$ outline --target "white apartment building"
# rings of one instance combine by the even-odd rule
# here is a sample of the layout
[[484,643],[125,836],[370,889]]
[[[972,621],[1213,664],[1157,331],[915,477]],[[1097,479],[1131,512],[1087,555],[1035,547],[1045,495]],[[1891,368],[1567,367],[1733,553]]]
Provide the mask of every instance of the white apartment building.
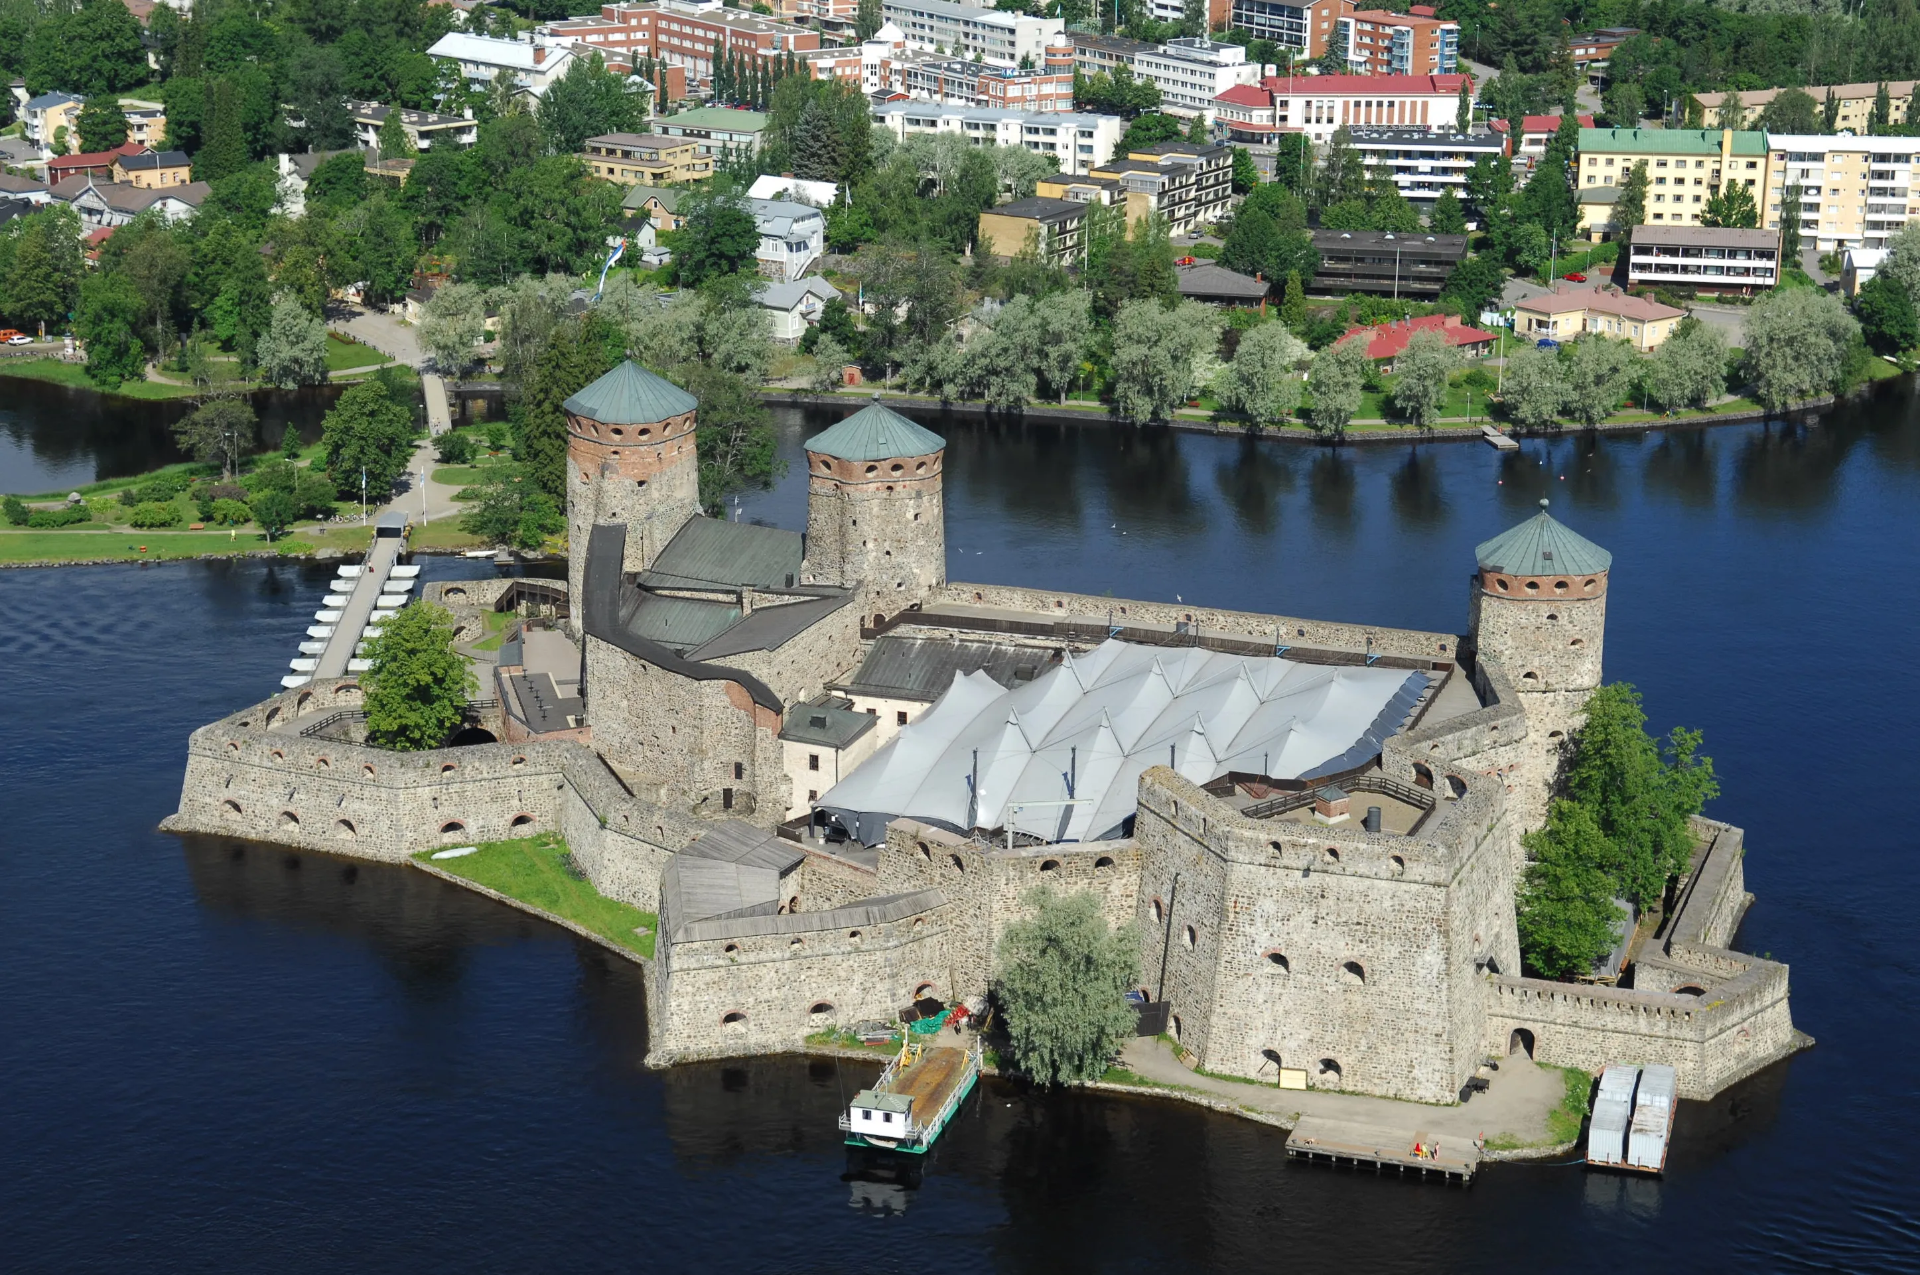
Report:
[[1496,157],[1504,153],[1505,138],[1493,133],[1461,133],[1450,131],[1429,131],[1423,128],[1352,129],[1350,139],[1371,173],[1389,172],[1402,195],[1425,212],[1446,188],[1464,200],[1466,177],[1480,157]]
[[929,51],[958,54],[969,57],[979,54],[985,62],[1002,66],[1019,66],[1023,60],[1036,67],[1045,65],[1047,46],[1064,43],[1065,25],[1061,18],[1042,18],[938,0],[882,0],[882,18],[896,26],[911,47]]
[[1781,208],[1787,186],[1797,183],[1801,186],[1800,222],[1803,245],[1826,251],[1856,247],[1879,248],[1910,219],[1920,216],[1920,192],[1914,189],[1914,157],[1920,150],[1920,137],[1859,137],[1844,133],[1837,135],[1767,134],[1770,157],[1767,195],[1762,202],[1765,227],[1778,230],[1793,212]]
[[1157,47],[1136,53],[1132,69],[1136,77],[1155,83],[1163,97],[1162,109],[1170,114],[1205,117],[1211,122],[1216,96],[1236,86],[1257,84],[1262,77],[1262,66],[1247,60],[1245,47],[1197,38],[1177,38]]
[[1460,128],[1458,96],[1462,83],[1472,83],[1467,75],[1449,74],[1394,76],[1385,75],[1267,76],[1256,83],[1226,91],[1213,105],[1219,119],[1236,140],[1265,140],[1264,135],[1304,134],[1316,144],[1325,145],[1336,129],[1419,128],[1431,132],[1454,132]]
[[502,69],[510,72],[521,91],[539,97],[552,82],[567,73],[574,56],[573,47],[540,45],[528,41],[476,36],[460,32],[452,32],[440,38],[427,52],[434,59],[455,62],[465,77],[476,86],[490,84]]
[[1056,157],[1062,174],[1083,175],[1109,158],[1125,132],[1125,121],[1116,116],[1057,112],[1040,113],[917,102],[893,102],[875,108],[873,120],[901,139],[913,134],[952,133],[965,137],[972,143],[1017,146]]

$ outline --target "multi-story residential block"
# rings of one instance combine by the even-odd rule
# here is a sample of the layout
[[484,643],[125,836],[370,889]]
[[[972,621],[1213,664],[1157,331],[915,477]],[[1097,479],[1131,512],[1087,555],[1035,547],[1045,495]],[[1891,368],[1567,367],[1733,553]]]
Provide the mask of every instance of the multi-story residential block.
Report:
[[987,63],[1008,66],[1043,64],[1048,46],[1062,43],[1066,26],[1060,17],[1045,18],[939,0],[882,0],[882,17],[903,33],[910,47],[932,52],[981,57]]
[[605,180],[628,185],[655,186],[706,179],[712,176],[714,162],[712,156],[700,154],[697,141],[683,136],[670,137],[653,134],[611,133],[586,139],[582,159],[592,174]]
[[1769,153],[1766,136],[1758,132],[1722,130],[1635,129],[1582,128],[1579,145],[1579,189],[1618,185],[1638,162],[1647,162],[1649,183],[1645,206],[1648,224],[1698,225],[1706,199],[1730,181],[1738,181],[1751,191],[1757,204],[1764,204],[1769,187]]
[[427,51],[430,58],[455,64],[473,87],[482,88],[489,86],[502,71],[507,72],[523,95],[539,98],[553,81],[563,76],[570,67],[574,56],[574,49],[568,44],[539,44],[526,39],[516,40],[471,35],[464,32],[452,32],[438,39]]
[[[1836,99],[1837,115],[1833,127],[1836,131],[1866,134],[1870,125],[1873,105],[1880,87],[1878,82],[1810,86],[1801,90],[1823,105],[1829,93]],[[1890,98],[1890,122],[1898,126],[1907,122],[1908,110],[1916,80],[1895,80],[1886,82]],[[1759,114],[1783,89],[1775,88],[1738,92],[1744,126],[1754,126]],[[1706,122],[1725,125],[1720,116],[1726,93],[1695,93],[1694,99]]]
[[861,86],[875,100],[894,98],[1045,113],[1073,111],[1074,51],[1070,44],[1048,46],[1045,64],[1032,67],[1009,67],[927,53],[911,47],[898,27],[888,22],[861,46]]
[[1628,40],[1643,33],[1640,29],[1628,27],[1616,27],[1595,30],[1570,37],[1569,52],[1576,70],[1595,72],[1605,69],[1614,51]]
[[1458,67],[1459,24],[1438,18],[1431,7],[1415,5],[1407,15],[1380,10],[1350,10],[1337,21],[1337,32],[1345,39],[1348,66],[1360,74],[1427,75],[1454,73]]
[[1172,233],[1183,233],[1218,220],[1227,211],[1231,189],[1232,150],[1225,146],[1172,141],[1115,156],[1111,162],[1095,166],[1083,176],[1043,177],[1036,185],[1036,195],[1085,203],[1096,202],[1125,208],[1128,225],[1154,212],[1166,218]]
[[1340,295],[1360,291],[1415,298],[1437,296],[1453,270],[1467,254],[1467,236],[1439,234],[1398,234],[1391,232],[1315,230],[1311,235],[1321,263],[1310,288],[1317,293]]
[[1458,95],[1463,82],[1471,89],[1471,78],[1463,74],[1403,76],[1267,76],[1254,85],[1239,86],[1216,97],[1213,107],[1215,118],[1233,141],[1266,141],[1282,134],[1303,134],[1316,144],[1325,144],[1339,127],[1411,129],[1457,134],[1468,122],[1459,121]]
[[652,120],[650,126],[655,134],[673,138],[691,138],[696,144],[696,153],[703,156],[719,156],[738,151],[757,154],[768,117],[763,113],[724,107],[703,107]]
[[1087,206],[1086,202],[1042,196],[1034,196],[991,208],[979,214],[978,239],[982,251],[1007,260],[1033,247],[1042,260],[1055,263],[1078,261],[1084,253],[1084,234]]
[[1150,43],[1123,37],[1074,30],[1065,37],[1074,49],[1075,70],[1086,77],[1102,72],[1110,74],[1118,67],[1124,67],[1131,73],[1138,54],[1152,51],[1156,46]]
[[820,31],[842,36],[852,36],[855,32],[858,14],[858,0],[773,0],[770,6],[777,17],[808,25]]
[[754,218],[761,238],[756,257],[757,272],[762,276],[777,281],[798,280],[819,260],[825,249],[825,218],[821,210],[808,205],[788,201],[748,199],[745,204]]
[[1793,211],[1781,207],[1790,186],[1800,187],[1800,222],[1804,245],[1827,251],[1850,247],[1879,248],[1911,218],[1920,217],[1920,193],[1914,190],[1914,157],[1920,150],[1920,139],[1885,136],[1873,137],[1769,134],[1770,168],[1764,199],[1757,195],[1764,227],[1778,230]]
[[1591,333],[1629,341],[1641,352],[1650,352],[1664,341],[1687,312],[1643,297],[1632,296],[1607,285],[1577,285],[1563,282],[1555,285],[1551,292],[1515,303],[1515,334],[1534,340],[1569,341]]
[[768,60],[821,47],[819,33],[798,25],[723,7],[719,0],[659,0],[653,3],[616,3],[603,5],[598,14],[547,22],[536,29],[536,38],[624,59],[651,58],[700,79],[711,78],[716,45],[724,56]]
[[1372,176],[1390,175],[1403,196],[1425,211],[1448,188],[1463,197],[1468,173],[1481,157],[1498,157],[1504,151],[1504,139],[1493,133],[1432,132],[1417,128],[1351,130],[1351,143],[1362,156]]
[[28,99],[19,111],[25,139],[39,148],[43,154],[50,154],[62,129],[66,130],[67,138],[72,139],[79,111],[85,102],[84,96],[59,92],[51,92]]
[[128,131],[127,139],[156,150],[162,148],[166,139],[166,109],[163,103],[121,97],[119,104],[127,121]]
[[874,108],[873,120],[901,139],[913,134],[954,133],[974,143],[1017,146],[1055,157],[1063,174],[1084,175],[1113,153],[1125,131],[1125,121],[1116,116],[1058,112],[1039,113],[916,102],[888,102]]
[[[1186,17],[1185,0],[1148,0],[1147,7],[1149,16],[1156,22],[1181,23]],[[1227,30],[1231,24],[1232,0],[1205,0],[1207,31]]]
[[1628,281],[1631,286],[1679,286],[1707,292],[1735,292],[1745,295],[1774,287],[1779,281],[1781,237],[1778,230],[1687,226],[1643,226],[1633,229],[1629,248]]
[[[401,125],[410,145],[417,151],[428,151],[436,144],[462,149],[472,146],[477,139],[478,123],[469,115],[444,114],[401,108]],[[348,101],[347,106],[353,118],[356,144],[371,149],[378,145],[380,131],[393,108],[378,103]]]
[[1153,83],[1162,93],[1162,110],[1171,114],[1212,118],[1215,98],[1231,87],[1259,83],[1263,67],[1247,60],[1244,46],[1196,38],[1177,38],[1135,56],[1132,71],[1136,77]]

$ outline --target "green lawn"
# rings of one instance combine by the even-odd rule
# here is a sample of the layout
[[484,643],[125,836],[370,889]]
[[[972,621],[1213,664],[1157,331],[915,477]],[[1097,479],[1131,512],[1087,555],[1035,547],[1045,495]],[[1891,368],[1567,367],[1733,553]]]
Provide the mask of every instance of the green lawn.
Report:
[[653,957],[658,916],[602,896],[573,869],[565,844],[557,835],[545,834],[536,837],[481,844],[476,854],[433,862],[432,851],[422,851],[413,858],[575,923],[647,958]]
[[289,536],[269,545],[258,529],[240,528],[231,538],[226,530],[194,532],[180,531],[87,530],[76,528],[44,531],[0,530],[0,562],[85,561],[104,559],[161,560],[253,552],[269,548],[285,555],[311,551],[313,543]]
[[326,337],[327,351],[327,365],[330,373],[337,373],[378,366],[388,361],[387,356],[368,346],[345,340],[330,332]]
[[408,539],[410,549],[416,552],[439,551],[456,551],[483,547],[483,542],[480,538],[462,530],[456,520],[449,518],[438,518],[427,525],[415,524]]
[[163,400],[193,396],[201,392],[191,385],[174,385],[144,381],[125,382],[115,390],[104,390],[88,378],[83,365],[66,363],[54,358],[0,361],[0,377],[15,376],[51,382],[139,400]]
[[503,643],[505,630],[517,617],[513,612],[488,611],[484,615],[484,621],[487,632],[487,636],[471,644],[475,650],[497,651]]

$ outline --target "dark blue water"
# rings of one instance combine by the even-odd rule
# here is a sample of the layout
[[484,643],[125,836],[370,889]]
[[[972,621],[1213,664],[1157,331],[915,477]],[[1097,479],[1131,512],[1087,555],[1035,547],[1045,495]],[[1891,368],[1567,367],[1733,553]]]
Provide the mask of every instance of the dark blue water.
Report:
[[[1515,458],[1474,445],[1332,450],[1253,449],[1211,436],[949,425],[950,572],[955,576],[1439,628],[1461,626],[1472,546],[1553,497],[1555,513],[1614,551],[1607,668],[1643,688],[1656,723],[1703,726],[1726,789],[1714,812],[1748,827],[1747,883],[1759,896],[1739,943],[1793,963],[1795,1019],[1820,1045],[1707,1104],[1685,1104],[1667,1178],[1629,1182],[1568,1167],[1494,1166],[1469,1191],[1288,1165],[1277,1132],[1173,1105],[985,1087],[912,1183],[848,1161],[832,1121],[861,1068],[792,1058],[645,1071],[645,1013],[637,971],[564,933],[405,869],[152,831],[174,804],[188,730],[270,690],[331,572],[276,563],[0,571],[0,668],[9,728],[0,739],[0,1270],[1242,1271],[1247,1270],[1914,1270],[1920,1234],[1914,1220],[1916,954],[1920,845],[1907,797],[1920,695],[1915,646],[1920,418],[1910,392],[1895,388],[1813,430],[1763,428],[1529,445]],[[743,503],[744,514],[799,527],[804,478],[798,466],[779,490]]]

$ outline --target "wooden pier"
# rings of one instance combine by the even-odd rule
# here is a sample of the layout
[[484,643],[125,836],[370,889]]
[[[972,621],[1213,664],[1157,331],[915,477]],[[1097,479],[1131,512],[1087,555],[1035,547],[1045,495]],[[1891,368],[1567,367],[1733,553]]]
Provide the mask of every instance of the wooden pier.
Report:
[[1340,1164],[1371,1165],[1379,1172],[1436,1176],[1463,1184],[1470,1183],[1479,1163],[1479,1149],[1470,1138],[1455,1134],[1437,1139],[1421,1131],[1412,1134],[1329,1117],[1302,1116],[1285,1144],[1288,1157]]
[[1518,442],[1489,423],[1481,423],[1480,428],[1484,440],[1490,445],[1501,451],[1517,450],[1519,446]]

